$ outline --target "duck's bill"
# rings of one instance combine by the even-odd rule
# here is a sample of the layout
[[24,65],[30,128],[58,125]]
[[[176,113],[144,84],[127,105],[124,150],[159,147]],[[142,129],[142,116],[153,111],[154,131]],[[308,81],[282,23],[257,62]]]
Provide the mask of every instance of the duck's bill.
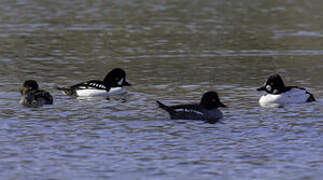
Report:
[[131,84],[126,81],[123,81],[122,86],[131,86]]
[[257,88],[257,91],[265,91],[266,89],[266,87],[264,86]]
[[223,107],[226,108],[228,106],[224,105],[221,101],[219,104],[219,107]]

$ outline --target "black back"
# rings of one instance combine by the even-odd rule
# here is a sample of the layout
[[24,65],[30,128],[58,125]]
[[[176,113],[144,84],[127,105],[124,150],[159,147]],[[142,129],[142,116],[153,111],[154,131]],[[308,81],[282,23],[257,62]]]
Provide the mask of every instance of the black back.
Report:
[[50,94],[49,92],[42,90],[30,90],[32,91],[28,91],[26,95],[25,95],[27,100],[30,102],[34,102],[32,101],[35,100],[42,103],[43,104],[53,104],[53,98]]
[[[110,88],[110,86],[106,86],[103,81],[97,80],[89,80],[91,81],[84,82],[71,86],[71,89],[78,89],[89,88],[104,89],[109,90]],[[62,89],[61,87],[60,89]]]

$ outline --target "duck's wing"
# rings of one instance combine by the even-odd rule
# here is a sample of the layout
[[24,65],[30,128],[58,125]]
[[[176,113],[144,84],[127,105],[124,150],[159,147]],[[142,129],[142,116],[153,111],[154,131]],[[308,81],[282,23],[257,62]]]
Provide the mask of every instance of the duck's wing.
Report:
[[170,113],[172,112],[187,111],[201,111],[199,106],[197,105],[199,104],[190,104],[180,105],[168,106],[164,104],[159,101],[156,101],[160,108],[161,108]]
[[178,119],[195,120],[204,120],[203,113],[197,104],[175,105],[177,106],[167,106],[158,101],[157,102],[160,108],[164,109],[166,111],[170,114],[171,119]]
[[38,100],[40,101],[44,101],[44,104],[53,104],[53,99],[52,95],[48,92],[44,90],[37,90],[34,95],[35,98],[38,102]]
[[89,80],[91,81],[84,82],[74,85],[69,88],[74,89],[91,89],[89,88],[94,89],[109,89],[108,86],[107,88],[105,84],[104,86],[104,82],[99,80]]
[[[316,101],[313,94],[307,91],[305,88],[296,86],[288,86],[287,89],[292,93],[289,93],[296,97],[301,98],[305,98],[306,100],[304,101],[308,102],[311,102]],[[286,91],[285,93],[287,93]]]
[[201,109],[199,105],[197,104],[187,104],[183,105],[178,105],[170,106],[171,108],[177,111],[196,111],[201,112]]

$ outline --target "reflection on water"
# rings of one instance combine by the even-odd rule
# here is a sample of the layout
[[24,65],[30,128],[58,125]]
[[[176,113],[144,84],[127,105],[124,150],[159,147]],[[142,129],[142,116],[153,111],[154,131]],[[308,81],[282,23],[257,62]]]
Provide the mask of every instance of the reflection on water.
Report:
[[[107,179],[140,179],[144,176],[150,179],[237,179],[318,179],[322,174],[322,102],[322,48],[323,2],[314,0],[304,1],[217,1],[206,0],[193,2],[172,0],[158,1],[127,0],[109,1],[55,1],[21,0],[17,1],[4,1],[0,7],[0,97],[1,107],[0,114],[1,174],[10,179],[42,179],[46,177],[50,179]],[[127,79],[134,85],[127,88],[130,94],[121,98],[99,99],[82,99],[64,96],[53,89],[55,85],[65,86],[92,79],[103,79],[106,73],[117,66],[127,70]],[[196,121],[170,121],[165,113],[156,107],[155,100],[162,100],[169,104],[198,102],[202,94],[210,90],[217,90],[222,101],[230,107],[223,110],[225,119],[214,125]],[[260,108],[257,101],[261,94],[255,90],[273,72],[280,73],[287,84],[307,87],[317,98],[319,102],[276,109]],[[55,96],[55,105],[35,109],[21,107],[18,103],[20,96],[18,88],[25,79],[36,79],[42,88],[49,90]]]

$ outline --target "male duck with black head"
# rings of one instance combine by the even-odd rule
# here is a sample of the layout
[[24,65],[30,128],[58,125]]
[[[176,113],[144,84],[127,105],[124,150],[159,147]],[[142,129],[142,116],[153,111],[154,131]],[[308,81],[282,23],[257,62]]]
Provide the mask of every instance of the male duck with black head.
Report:
[[265,107],[281,107],[285,105],[292,104],[311,102],[315,101],[315,99],[313,95],[304,88],[299,87],[295,86],[285,86],[284,82],[279,74],[272,74],[267,80],[264,85],[257,89],[259,91],[264,91],[268,94],[266,94],[260,97],[259,102],[260,106]]
[[28,80],[26,81],[25,81],[20,89],[20,92],[22,96],[20,101],[20,105],[21,104],[28,107],[39,107],[43,105],[46,105],[53,104],[53,99],[52,95],[48,92],[44,90],[39,89],[39,87],[38,83],[34,80]]
[[123,86],[130,86],[131,84],[126,81],[126,74],[124,70],[120,68],[115,68],[108,73],[103,80],[104,81],[98,80],[92,80],[84,82],[68,87],[56,87],[56,89],[61,90],[66,95],[83,97],[104,96],[118,95],[127,93],[126,89],[123,88]]
[[209,123],[215,123],[219,121],[219,120],[223,118],[223,113],[217,108],[222,107],[226,107],[220,100],[217,93],[214,91],[209,91],[204,94],[201,99],[200,103],[192,104],[177,105],[173,106],[168,106],[158,101],[157,102],[160,108],[168,112],[169,114],[171,119],[196,120],[202,120]]

